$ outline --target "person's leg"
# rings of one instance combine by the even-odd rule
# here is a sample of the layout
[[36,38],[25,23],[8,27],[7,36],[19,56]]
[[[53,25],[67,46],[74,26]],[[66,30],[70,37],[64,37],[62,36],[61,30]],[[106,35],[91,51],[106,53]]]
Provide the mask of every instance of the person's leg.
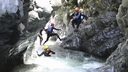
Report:
[[40,46],[42,44],[43,38],[40,38]]
[[40,40],[40,46],[43,39],[39,34],[38,36]]
[[52,33],[51,36],[57,36],[59,38],[60,42],[61,40],[58,34],[56,33]]
[[48,34],[47,32],[47,38],[43,44],[43,45],[49,40],[50,36],[49,32]]
[[75,24],[74,26],[75,22],[75,19],[73,19],[72,22],[72,27],[75,28]]
[[81,20],[77,20],[77,31],[79,27],[79,26],[81,22]]

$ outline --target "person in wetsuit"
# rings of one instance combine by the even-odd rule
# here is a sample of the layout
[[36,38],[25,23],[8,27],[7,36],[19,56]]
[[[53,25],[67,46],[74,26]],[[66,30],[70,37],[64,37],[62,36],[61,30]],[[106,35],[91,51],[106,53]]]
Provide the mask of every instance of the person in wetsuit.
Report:
[[39,55],[37,51],[37,55],[39,56],[43,56],[42,55],[49,57],[53,54],[55,54],[55,52],[51,50],[50,50],[48,46],[44,46],[44,51],[40,54]]
[[38,32],[38,36],[40,40],[40,46],[42,41],[43,41],[42,32],[44,29],[45,28],[43,28],[39,30],[41,31]]
[[47,38],[45,42],[44,41],[43,45],[49,40],[50,36],[57,36],[59,38],[60,42],[61,40],[58,34],[57,33],[53,33],[53,29],[57,30],[61,30],[62,29],[58,29],[54,27],[54,23],[50,23],[52,24],[48,26],[47,33]]
[[[78,7],[77,6],[74,10],[74,12],[70,17],[72,20],[72,25],[75,30],[75,25],[77,25],[77,28],[76,28],[78,31],[79,26],[85,16],[86,20],[87,18],[87,16],[80,12]],[[82,17],[83,17],[83,18],[82,19]]]
[[86,22],[88,18],[86,14],[85,16],[83,9],[78,10],[81,12],[81,19],[82,19],[81,23],[86,23]]

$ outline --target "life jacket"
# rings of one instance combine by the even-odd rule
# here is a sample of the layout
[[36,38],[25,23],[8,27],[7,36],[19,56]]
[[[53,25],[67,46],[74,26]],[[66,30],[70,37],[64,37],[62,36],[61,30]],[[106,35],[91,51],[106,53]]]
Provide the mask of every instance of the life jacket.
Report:
[[50,24],[48,27],[48,32],[52,32],[53,28]]
[[73,15],[78,17],[75,19],[80,20],[81,18],[81,13],[79,12],[78,14],[74,13],[75,14]]

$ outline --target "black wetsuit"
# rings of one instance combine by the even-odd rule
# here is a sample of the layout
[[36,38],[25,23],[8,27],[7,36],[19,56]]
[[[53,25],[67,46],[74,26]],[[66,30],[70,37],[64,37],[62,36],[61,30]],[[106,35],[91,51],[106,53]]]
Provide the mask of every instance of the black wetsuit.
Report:
[[38,34],[38,35],[40,39],[40,46],[42,41],[43,40],[42,35],[42,33],[43,29],[41,29]]
[[85,19],[87,20],[89,18],[85,15],[83,14],[85,13],[81,12],[81,18],[82,20]]
[[[76,13],[74,12],[70,17],[72,20],[73,18],[72,23],[73,28],[75,28],[75,23],[77,26],[77,30],[79,27],[79,26],[83,19],[81,19],[81,16],[83,16],[83,18],[87,19],[87,16],[80,12]],[[74,16],[77,16],[77,18],[73,19]]]
[[55,54],[55,52],[51,50],[47,51],[43,51],[40,55],[39,53],[38,56],[43,56],[41,55],[47,56],[51,56],[50,53]]
[[57,30],[61,30],[59,29],[58,29],[52,26],[49,26],[47,30],[47,38],[45,42],[44,41],[43,45],[49,40],[50,36],[56,36],[61,40],[58,34],[57,33],[53,33],[53,29]]

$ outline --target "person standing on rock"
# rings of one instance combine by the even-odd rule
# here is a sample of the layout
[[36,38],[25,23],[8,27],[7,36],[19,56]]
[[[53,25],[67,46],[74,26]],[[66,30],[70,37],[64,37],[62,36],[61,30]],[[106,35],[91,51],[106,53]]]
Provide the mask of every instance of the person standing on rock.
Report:
[[57,30],[61,30],[62,29],[58,29],[54,27],[54,23],[51,23],[51,25],[49,25],[47,31],[46,29],[47,34],[47,38],[43,44],[43,45],[49,40],[50,36],[57,36],[59,38],[60,42],[61,40],[58,34],[57,33],[53,33],[53,29]]

